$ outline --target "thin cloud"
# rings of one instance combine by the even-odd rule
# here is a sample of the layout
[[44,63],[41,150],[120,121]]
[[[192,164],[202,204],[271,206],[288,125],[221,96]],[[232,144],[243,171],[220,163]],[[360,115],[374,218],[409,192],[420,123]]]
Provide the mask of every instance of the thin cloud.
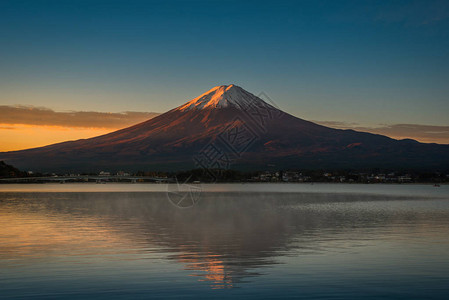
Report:
[[[74,127],[91,128],[120,128],[132,125],[152,118],[160,114],[159,113],[149,112],[136,112],[130,111],[119,113],[96,112],[88,111],[80,111],[56,112],[50,109],[44,107],[22,106],[0,106],[0,124],[22,124],[48,126]],[[6,126],[0,129],[14,129]]]
[[337,128],[344,127],[344,128],[358,125],[358,123],[352,123],[341,121],[312,121],[314,122],[325,126]]
[[337,121],[316,121],[316,123],[326,126],[341,129],[348,129],[385,135],[397,139],[404,139],[408,138],[417,140],[423,142],[449,144],[449,126],[421,125],[423,124],[382,124],[376,127],[361,126],[356,123],[349,123]]

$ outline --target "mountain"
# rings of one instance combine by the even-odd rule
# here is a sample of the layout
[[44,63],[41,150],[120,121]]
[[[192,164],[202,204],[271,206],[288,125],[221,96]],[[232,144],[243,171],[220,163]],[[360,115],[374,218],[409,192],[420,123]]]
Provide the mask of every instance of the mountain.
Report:
[[130,127],[97,137],[60,143],[38,148],[0,153],[0,159],[23,169],[38,171],[93,171],[106,170],[115,171],[121,169],[133,171],[140,170],[178,170],[199,167],[210,169],[215,168],[255,169],[262,170],[270,166],[278,169],[297,168],[324,168],[328,169],[345,168],[357,169],[366,168],[411,168],[425,170],[449,170],[449,145],[426,144],[411,140],[396,140],[385,136],[348,130],[335,129],[319,125],[293,116],[278,109],[273,105],[235,85],[222,85],[214,88],[194,99],[180,106],[149,120]]
[[0,178],[6,178],[21,177],[25,176],[25,172],[23,172],[12,166],[5,163],[6,162],[0,161]]

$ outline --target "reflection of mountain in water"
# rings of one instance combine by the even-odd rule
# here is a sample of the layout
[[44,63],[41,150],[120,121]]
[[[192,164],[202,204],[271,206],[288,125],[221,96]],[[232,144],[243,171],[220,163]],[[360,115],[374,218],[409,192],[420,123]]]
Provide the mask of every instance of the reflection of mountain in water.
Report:
[[[58,220],[67,222],[96,234],[103,234],[103,243],[112,248],[120,244],[139,252],[156,251],[168,259],[182,263],[192,276],[198,276],[200,281],[208,281],[213,288],[226,288],[233,287],[253,276],[263,274],[263,268],[278,262],[276,258],[284,255],[326,252],[330,249],[343,249],[348,240],[363,240],[375,238],[377,229],[388,227],[392,230],[411,230],[414,222],[407,229],[395,228],[395,223],[410,220],[417,221],[421,216],[418,212],[372,208],[357,203],[370,203],[365,200],[384,200],[385,198],[363,196],[364,202],[353,202],[359,200],[359,196],[318,194],[280,194],[204,193],[198,205],[191,209],[178,209],[168,202],[164,193],[42,193],[30,196],[25,194],[9,194],[9,198],[14,200],[0,202],[0,210],[5,211],[31,214],[51,222]],[[50,238],[47,231],[45,238]],[[24,202],[23,197],[30,198]]]

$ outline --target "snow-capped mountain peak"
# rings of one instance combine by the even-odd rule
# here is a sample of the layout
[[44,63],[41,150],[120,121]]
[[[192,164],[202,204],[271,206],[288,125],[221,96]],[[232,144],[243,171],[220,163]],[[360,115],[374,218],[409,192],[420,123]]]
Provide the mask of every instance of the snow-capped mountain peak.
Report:
[[178,107],[178,110],[183,111],[191,110],[208,109],[219,108],[234,107],[239,109],[252,105],[265,106],[269,105],[261,99],[252,94],[248,92],[242,88],[233,84],[225,85],[217,86],[196,98]]

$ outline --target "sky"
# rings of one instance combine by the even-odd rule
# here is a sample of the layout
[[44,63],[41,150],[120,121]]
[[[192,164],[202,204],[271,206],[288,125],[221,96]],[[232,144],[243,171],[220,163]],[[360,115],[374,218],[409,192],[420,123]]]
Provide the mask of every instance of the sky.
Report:
[[[319,1],[85,1],[0,0],[0,151],[17,150],[72,139],[91,137],[142,121],[153,112],[162,113],[186,102],[217,85],[236,84],[256,95],[263,91],[283,110],[300,118],[339,128],[352,128],[384,134],[397,138],[414,138],[424,142],[449,143],[449,1]],[[43,112],[54,112],[51,118]],[[65,121],[68,113],[74,115]]]

